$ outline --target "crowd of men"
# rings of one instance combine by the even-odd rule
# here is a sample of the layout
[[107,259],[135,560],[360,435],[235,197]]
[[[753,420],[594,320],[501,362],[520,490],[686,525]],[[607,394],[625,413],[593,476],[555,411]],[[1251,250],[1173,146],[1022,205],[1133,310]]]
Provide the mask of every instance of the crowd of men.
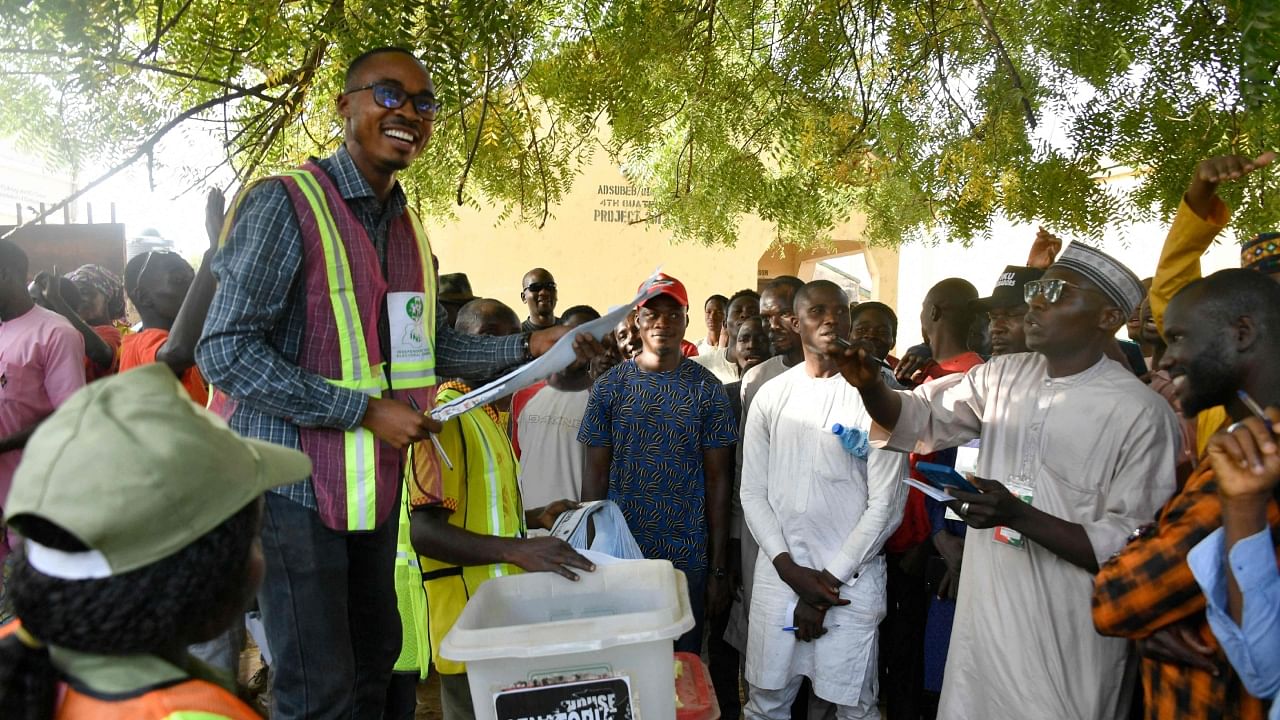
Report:
[[561,310],[553,272],[535,267],[520,282],[527,318],[498,300],[474,297],[466,272],[443,272],[395,177],[424,151],[439,107],[426,69],[409,51],[379,47],[351,61],[337,105],[346,139],[331,155],[243,190],[229,210],[211,193],[206,223],[211,245],[197,271],[174,253],[141,253],[118,276],[98,266],[35,275],[21,248],[0,239],[0,497],[7,526],[0,653],[0,717],[259,717],[234,681],[248,604],[260,612],[271,718],[414,718],[427,673],[438,673],[444,717],[475,718],[465,665],[440,656],[440,643],[483,582],[518,572],[554,572],[573,582],[596,567],[548,529],[581,501],[612,500],[644,557],[668,560],[686,577],[695,625],[674,647],[706,657],[723,718],[1072,718],[1280,718],[1280,453],[1272,428],[1280,417],[1280,235],[1262,234],[1242,246],[1241,267],[1200,277],[1199,259],[1231,217],[1216,188],[1265,168],[1276,156],[1207,158],[1196,170],[1149,281],[1098,249],[1040,232],[1025,265],[1009,265],[986,296],[958,277],[936,283],[919,309],[924,338],[900,357],[896,310],[879,302],[852,303],[837,284],[786,277],[702,302],[706,337],[690,343],[690,295],[677,277],[657,276],[654,292],[601,340],[578,333],[573,364],[534,386],[439,423],[427,412],[536,357],[599,311],[583,304]]

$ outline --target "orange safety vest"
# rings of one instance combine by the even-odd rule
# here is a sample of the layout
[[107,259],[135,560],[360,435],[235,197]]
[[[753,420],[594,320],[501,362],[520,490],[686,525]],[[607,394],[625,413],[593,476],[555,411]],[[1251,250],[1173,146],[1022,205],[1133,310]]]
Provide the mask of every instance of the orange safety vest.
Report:
[[[171,684],[140,688],[136,694],[128,696],[96,697],[88,690],[62,682],[59,687],[59,698],[54,714],[54,720],[262,720],[261,716],[233,694],[217,684],[197,678],[188,678]],[[0,626],[0,639],[15,633],[20,626],[19,620]]]

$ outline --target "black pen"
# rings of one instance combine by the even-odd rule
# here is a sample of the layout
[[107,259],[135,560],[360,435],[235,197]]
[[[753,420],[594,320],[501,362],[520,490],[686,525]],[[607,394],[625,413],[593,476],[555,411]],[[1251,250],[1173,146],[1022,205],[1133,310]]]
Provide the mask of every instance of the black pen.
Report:
[[[895,370],[886,360],[879,358],[872,354],[868,354],[869,358],[885,369],[886,369],[893,373]],[[847,340],[839,336],[835,336],[836,343],[842,347],[848,349],[852,349],[854,346]]]
[[[454,470],[454,465],[444,450],[436,435],[432,433],[428,435],[435,449],[445,464],[450,470]],[[407,397],[412,408],[416,411],[421,412],[420,406],[411,394],[408,394]]]

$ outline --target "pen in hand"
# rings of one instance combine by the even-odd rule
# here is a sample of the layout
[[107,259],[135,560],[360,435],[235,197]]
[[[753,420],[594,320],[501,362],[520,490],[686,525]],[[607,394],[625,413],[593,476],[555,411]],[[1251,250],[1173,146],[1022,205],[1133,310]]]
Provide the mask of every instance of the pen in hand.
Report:
[[[883,368],[889,370],[890,372],[894,372],[894,368],[885,360],[868,353],[868,357]],[[841,337],[837,336],[834,339],[837,344],[844,348],[849,349],[853,348],[853,345],[847,340]]]
[[[448,468],[453,471],[454,466],[450,459],[444,450],[436,435],[433,432],[429,437],[437,453]],[[409,403],[414,410],[421,412],[421,407],[410,393],[408,396]]]
[[1247,392],[1242,389],[1237,389],[1237,395],[1242,402],[1251,413],[1263,421],[1269,433],[1274,434],[1274,430],[1273,425],[1263,409]]

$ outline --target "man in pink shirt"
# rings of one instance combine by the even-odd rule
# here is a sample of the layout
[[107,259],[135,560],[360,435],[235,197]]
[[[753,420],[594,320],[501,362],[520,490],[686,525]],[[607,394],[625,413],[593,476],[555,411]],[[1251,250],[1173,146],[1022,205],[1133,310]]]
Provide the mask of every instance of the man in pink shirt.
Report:
[[[0,239],[0,521],[14,472],[21,457],[21,449],[36,426],[73,393],[85,385],[84,358],[84,340],[70,322],[56,313],[35,305],[27,291],[28,260],[24,252],[12,242]],[[7,536],[0,532],[0,561],[8,554]]]

